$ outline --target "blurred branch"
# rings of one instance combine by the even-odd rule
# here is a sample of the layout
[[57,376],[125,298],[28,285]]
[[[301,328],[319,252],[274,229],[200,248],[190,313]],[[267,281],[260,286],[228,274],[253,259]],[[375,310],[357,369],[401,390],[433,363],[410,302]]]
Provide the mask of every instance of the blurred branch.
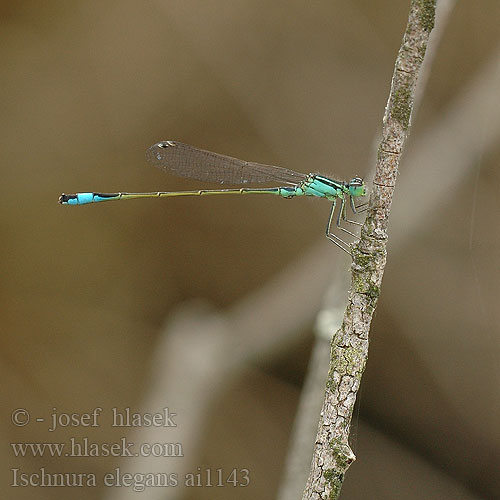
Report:
[[[232,379],[237,376],[242,358],[233,358],[232,342],[237,342],[239,353],[248,348],[247,356],[272,358],[275,352],[294,341],[313,321],[327,285],[338,280],[343,261],[331,274],[323,271],[331,267],[332,254],[330,246],[324,243],[323,239],[276,277],[237,304],[224,315],[211,311],[197,309],[195,318],[188,310],[166,326],[155,350],[154,369],[151,378],[153,383],[144,394],[143,411],[160,408],[167,401],[172,408],[186,408],[190,418],[182,418],[181,435],[175,440],[183,443],[187,460],[203,432],[202,420],[211,401],[227,384],[227,374]],[[500,135],[500,116],[491,106],[498,94],[497,78],[500,47],[492,53],[491,61],[478,71],[476,78],[450,103],[449,107],[421,137],[412,137],[412,147],[405,157],[405,174],[398,191],[401,202],[392,217],[391,225],[405,227],[407,231],[391,235],[391,247],[394,252],[410,242],[415,230],[442,201],[446,192],[452,195],[456,186],[469,174],[471,166],[480,149],[487,150],[498,143]],[[131,458],[126,465],[131,470],[154,470],[162,462],[159,458],[146,464],[141,458]],[[425,191],[415,189],[415,185],[431,176],[437,163],[440,167],[440,183],[428,183]],[[206,363],[205,367],[220,371],[219,376],[191,370],[191,366],[199,367],[200,358]],[[479,128],[471,116],[489,116],[488,128]],[[215,339],[212,334],[214,321],[223,330],[226,341]],[[164,499],[178,497],[178,488],[163,490]],[[131,439],[138,442],[161,441],[160,436]],[[153,498],[154,489],[146,489],[140,498]],[[188,332],[203,341],[186,342]],[[322,378],[320,385],[322,393],[326,369],[318,368]],[[313,445],[311,439],[307,452],[309,461]],[[130,493],[127,488],[121,492],[121,500]],[[317,417],[319,410],[315,405],[310,411]],[[117,498],[113,488],[106,498]],[[185,395],[181,402],[175,399],[180,392]],[[204,349],[213,342],[217,349]],[[202,394],[195,408],[193,402],[197,397]],[[175,462],[176,471],[181,459],[177,458]],[[311,363],[320,358],[313,355]],[[173,436],[169,433],[168,440],[173,441]],[[178,389],[182,380],[182,392]]]
[[325,379],[328,369],[330,359],[328,347],[333,333],[341,326],[349,282],[349,276],[348,269],[343,267],[338,269],[324,299],[324,306],[318,315],[316,322],[316,331],[314,344],[309,363],[306,379],[303,386],[292,433],[284,472],[277,497],[278,500],[287,500],[291,498],[298,498],[302,491],[309,471],[320,410],[324,396]]
[[412,115],[412,120],[415,121],[416,115],[419,109],[421,101],[426,90],[428,81],[431,73],[431,69],[439,47],[441,39],[447,26],[451,14],[458,0],[438,0],[436,4],[435,17],[435,25],[426,50],[425,58],[420,71],[417,88],[416,86]]
[[332,338],[330,368],[309,477],[303,495],[303,499],[330,498],[335,499],[339,497],[345,473],[355,457],[348,443],[349,429],[356,396],[367,359],[369,330],[380,292],[380,288],[386,261],[387,227],[401,154],[410,124],[417,80],[435,18],[435,0],[411,0],[408,24],[396,61],[389,98],[383,121],[383,137],[379,147],[376,170],[370,197],[368,214],[361,232],[360,242],[353,248],[352,278],[347,307],[341,327]]
[[[162,438],[158,428],[143,428],[136,431],[156,432],[154,436],[131,436],[131,442],[179,441],[183,443],[186,460],[190,459],[203,431],[203,420],[210,402],[227,384],[227,380],[236,378],[242,364],[253,358],[272,358],[276,351],[295,341],[312,323],[328,284],[333,283],[331,300],[327,297],[329,312],[320,314],[318,328],[333,330],[334,314],[332,302],[337,292],[333,290],[342,279],[343,263],[341,259],[331,273],[323,271],[331,267],[332,249],[322,238],[308,252],[273,279],[245,298],[224,314],[191,306],[166,325],[155,349],[150,387],[145,391],[142,407],[145,411],[157,410],[167,402],[173,410],[183,408],[187,413],[178,429],[180,433],[173,436],[170,427],[168,436]],[[405,158],[405,174],[398,189],[398,195],[402,200],[392,218],[392,225],[406,228],[405,233],[391,235],[391,249],[396,252],[411,242],[410,237],[443,200],[445,193],[454,193],[456,186],[467,175],[479,151],[487,151],[498,143],[500,136],[500,115],[492,105],[498,94],[498,63],[500,51],[499,46],[492,54],[491,59],[463,91],[450,104],[448,110],[440,114],[437,121],[421,137],[412,137],[412,147]],[[135,457],[121,463],[121,469],[159,471],[167,470],[161,459]],[[315,346],[310,363],[316,365],[322,397],[328,362],[320,361],[328,343],[326,337]],[[423,178],[430,178],[437,163],[440,169],[440,183],[428,183],[425,191],[414,189]],[[111,488],[106,497],[123,499],[138,495],[130,489],[118,490]],[[320,409],[310,396],[303,404],[316,420]],[[307,463],[310,461],[317,421],[315,420],[312,438],[299,441],[306,442]],[[179,498],[178,488],[162,490],[162,499]],[[472,116],[488,116],[488,128],[479,128]],[[155,498],[155,489],[147,488],[140,498]],[[183,467],[181,458],[175,458],[175,470]],[[234,356],[233,341],[238,344],[238,356]],[[245,358],[239,357],[246,351]]]
[[[413,234],[435,214],[436,208],[443,205],[446,199],[455,197],[457,189],[467,176],[472,175],[472,169],[476,167],[478,158],[497,147],[500,139],[500,114],[498,108],[498,81],[500,77],[500,45],[492,53],[489,60],[479,69],[474,77],[454,99],[447,110],[440,113],[434,125],[412,141],[411,150],[405,160],[405,170],[404,181],[398,190],[398,197],[404,201],[393,215],[391,224],[397,227],[405,227],[404,231],[396,232],[391,239],[391,247],[395,246],[400,247],[408,243],[408,235]],[[439,165],[439,182],[426,182],[425,189],[415,189],[423,179],[430,180],[435,174]]]
[[[326,261],[331,252],[330,246],[322,244],[315,247],[301,261],[294,263],[294,273],[287,270],[241,301],[224,315],[198,303],[185,305],[165,328],[157,343],[150,378],[151,383],[144,395],[141,407],[143,412],[153,412],[167,405],[174,412],[178,412],[181,425],[175,428],[143,427],[135,429],[129,438],[133,442],[173,442],[182,443],[184,457],[163,458],[155,457],[130,457],[119,466],[122,471],[146,470],[153,473],[173,470],[181,475],[191,464],[204,430],[203,422],[213,401],[229,379],[234,379],[250,360],[272,358],[275,352],[307,329],[317,313],[317,306],[332,276],[316,265],[318,261]],[[179,488],[156,489],[147,487],[141,494],[142,499],[162,499],[179,498]],[[139,494],[131,489],[122,490],[111,488],[107,494],[108,500],[134,498]],[[313,282],[316,286],[297,287],[297,282],[307,284]],[[306,293],[309,300],[303,300]]]

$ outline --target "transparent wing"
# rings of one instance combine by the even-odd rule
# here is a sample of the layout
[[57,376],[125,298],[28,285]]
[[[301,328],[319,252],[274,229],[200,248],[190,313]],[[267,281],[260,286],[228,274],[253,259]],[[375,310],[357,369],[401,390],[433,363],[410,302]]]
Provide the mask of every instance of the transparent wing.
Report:
[[244,184],[274,182],[296,185],[308,178],[306,174],[298,173],[286,168],[250,162],[196,148],[186,144],[174,141],[162,141],[152,146],[147,150],[146,157],[148,161],[157,167],[163,169],[181,177],[191,178],[213,183],[239,185]]

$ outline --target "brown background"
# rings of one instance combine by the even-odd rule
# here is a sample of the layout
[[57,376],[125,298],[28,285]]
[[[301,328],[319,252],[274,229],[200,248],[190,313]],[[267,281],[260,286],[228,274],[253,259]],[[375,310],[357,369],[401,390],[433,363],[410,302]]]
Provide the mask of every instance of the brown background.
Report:
[[[119,466],[118,458],[13,458],[10,442],[62,441],[75,433],[110,443],[124,434],[104,426],[90,434],[83,429],[50,434],[35,423],[18,429],[10,423],[11,410],[22,407],[47,418],[52,410],[83,413],[97,407],[139,407],[149,384],[150,363],[165,321],[183,302],[201,298],[222,314],[282,272],[292,273],[314,245],[329,247],[324,269],[349,260],[323,237],[329,206],[320,200],[283,200],[263,197],[150,200],[82,207],[61,207],[56,203],[60,192],[169,190],[199,187],[197,183],[168,176],[144,163],[144,150],[157,140],[174,139],[241,158],[344,178],[370,174],[394,62],[406,21],[408,0],[295,2],[243,1],[50,1],[0,3],[2,215],[2,347],[2,497],[19,499],[106,498],[107,489],[10,488],[12,469],[105,472]],[[372,335],[371,356],[363,384],[356,447],[358,459],[349,472],[344,489],[345,499],[390,498],[454,498],[500,498],[499,258],[499,141],[485,141],[464,170],[442,169],[455,150],[448,142],[439,160],[402,166],[390,232],[389,259]],[[312,340],[312,324],[272,356],[253,360],[219,392],[204,419],[199,448],[191,463],[252,469],[252,486],[234,492],[230,488],[190,490],[185,498],[275,498]],[[485,66],[500,55],[500,3],[491,0],[458,3],[444,32],[405,156],[409,160],[422,151],[443,116],[457,108]],[[500,114],[499,94],[485,96],[490,113],[469,114],[469,122],[481,137],[491,130],[500,137],[492,116]],[[430,208],[424,221],[411,226],[422,203]],[[300,281],[305,302],[317,283]],[[469,136],[456,134],[456,147],[467,148]],[[441,184],[453,186],[433,196]]]

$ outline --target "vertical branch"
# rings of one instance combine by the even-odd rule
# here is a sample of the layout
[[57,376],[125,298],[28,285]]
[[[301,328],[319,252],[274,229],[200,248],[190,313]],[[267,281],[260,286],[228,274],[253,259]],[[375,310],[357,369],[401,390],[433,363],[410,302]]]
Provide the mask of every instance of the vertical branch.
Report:
[[430,33],[434,25],[436,0],[411,0],[407,28],[396,60],[389,97],[383,120],[383,138],[378,149],[376,170],[370,197],[369,208],[359,242],[353,249],[352,278],[347,307],[345,311],[342,325],[332,338],[330,367],[309,477],[303,495],[303,500],[325,498],[338,499],[345,472],[356,458],[348,443],[349,429],[356,396],[367,359],[369,329],[378,298],[386,260],[387,226],[401,154],[410,124],[417,79],[424,57]]

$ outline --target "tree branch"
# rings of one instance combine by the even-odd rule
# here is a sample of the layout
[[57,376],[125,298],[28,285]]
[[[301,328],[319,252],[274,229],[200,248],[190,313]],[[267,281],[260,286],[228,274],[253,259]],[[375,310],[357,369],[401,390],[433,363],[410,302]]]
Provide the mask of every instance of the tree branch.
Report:
[[331,346],[330,367],[310,472],[302,500],[325,498],[338,499],[345,472],[356,458],[348,443],[349,429],[356,396],[367,359],[369,330],[377,302],[386,261],[387,227],[401,154],[410,125],[417,80],[435,18],[435,0],[411,0],[407,28],[396,60],[389,97],[383,121],[383,138],[378,149],[376,170],[370,197],[368,211],[358,244],[353,248],[352,277],[347,306],[341,327],[332,338]]

